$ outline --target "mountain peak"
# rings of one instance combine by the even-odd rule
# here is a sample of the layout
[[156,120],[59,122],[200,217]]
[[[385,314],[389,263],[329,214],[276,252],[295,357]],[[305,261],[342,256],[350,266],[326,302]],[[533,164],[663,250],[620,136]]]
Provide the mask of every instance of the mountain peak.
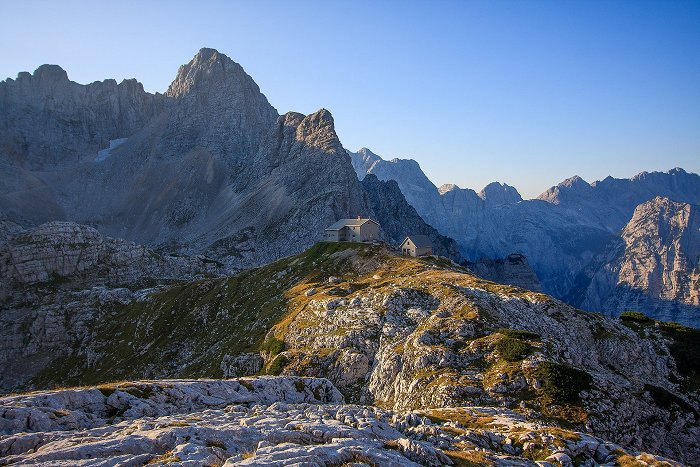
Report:
[[516,188],[497,182],[491,182],[477,195],[490,205],[514,204],[523,200]]
[[331,113],[327,109],[323,108],[307,116],[299,123],[296,132],[296,139],[326,151],[333,150],[340,142],[334,128],[334,120]]
[[36,69],[33,75],[34,78],[42,81],[51,82],[65,82],[69,81],[67,73],[63,68],[58,65],[44,64]]
[[563,187],[579,189],[582,188],[590,188],[590,184],[578,175],[575,175],[566,179],[557,185],[560,187]]
[[441,185],[438,189],[438,191],[440,195],[444,195],[446,193],[457,190],[460,190],[460,187],[458,185],[450,183],[449,183]]
[[180,97],[195,90],[210,91],[212,86],[219,88],[225,87],[232,84],[237,87],[249,86],[259,93],[259,89],[250,76],[246,74],[242,67],[227,56],[212,48],[201,48],[189,63],[180,66],[176,77],[169,87],[165,94],[172,97]]

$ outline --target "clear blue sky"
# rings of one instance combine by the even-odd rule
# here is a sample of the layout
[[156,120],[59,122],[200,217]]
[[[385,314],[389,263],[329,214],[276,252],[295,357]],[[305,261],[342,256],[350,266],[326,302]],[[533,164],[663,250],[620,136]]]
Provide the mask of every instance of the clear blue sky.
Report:
[[529,198],[575,173],[590,181],[610,175],[627,178],[641,171],[666,170],[678,166],[694,172],[700,172],[700,1],[429,1],[298,1],[100,2],[2,0],[0,26],[0,80],[49,62],[63,66],[72,80],[82,83],[109,78],[138,78],[149,91],[165,91],[180,64],[188,62],[200,47],[214,47],[243,65],[280,113],[292,110],[309,113],[323,107],[332,111],[343,146],[354,151],[365,145],[385,158],[414,157],[437,185],[449,182],[479,190],[490,181],[499,180],[515,186]]

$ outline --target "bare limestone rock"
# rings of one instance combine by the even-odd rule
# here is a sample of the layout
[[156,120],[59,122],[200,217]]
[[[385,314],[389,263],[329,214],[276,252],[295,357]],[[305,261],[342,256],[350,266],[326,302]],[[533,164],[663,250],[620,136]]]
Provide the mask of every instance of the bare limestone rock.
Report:
[[622,242],[602,258],[604,262],[588,280],[581,305],[586,308],[598,309],[612,316],[617,316],[624,311],[638,311],[656,319],[676,322],[700,328],[700,206],[692,204],[675,202],[667,198],[658,197],[638,206],[621,234]]
[[[277,377],[230,380],[170,380],[129,382],[90,388],[39,393],[0,398],[0,461],[4,464],[26,464],[46,466],[91,465],[159,465],[172,464],[196,466],[214,465],[241,466],[331,465],[440,466],[453,465],[464,459],[480,463],[510,466],[536,466],[528,457],[538,453],[560,462],[575,456],[587,465],[629,459],[666,463],[673,467],[681,464],[645,453],[627,452],[618,446],[586,434],[531,424],[512,411],[486,408],[453,409],[463,420],[480,418],[491,420],[479,429],[450,421],[433,423],[429,418],[416,413],[393,412],[373,407],[342,404],[342,397],[326,379]],[[429,413],[435,421],[448,419],[450,412],[432,409]]]

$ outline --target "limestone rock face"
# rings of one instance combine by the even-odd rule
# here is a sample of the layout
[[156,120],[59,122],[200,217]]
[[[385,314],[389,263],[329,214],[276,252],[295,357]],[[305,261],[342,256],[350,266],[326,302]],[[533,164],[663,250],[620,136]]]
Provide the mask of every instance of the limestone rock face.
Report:
[[82,85],[69,81],[67,73],[57,65],[42,65],[32,74],[26,72],[20,73],[16,79],[7,79],[0,84],[0,145],[4,162],[10,161],[26,169],[50,169],[94,159],[99,150],[108,146],[110,140],[127,137],[139,130],[150,120],[162,112],[168,102],[164,96],[146,93],[140,83],[135,80],[125,80],[120,83],[110,79],[86,85]]
[[488,206],[493,206],[513,204],[520,202],[522,198],[516,189],[506,184],[502,184],[497,182],[492,182],[485,187],[479,194],[479,197],[485,201]]
[[382,230],[394,244],[399,245],[409,235],[427,235],[433,243],[433,254],[448,257],[458,262],[462,259],[456,242],[450,238],[440,235],[438,231],[423,221],[414,208],[407,201],[402,194],[397,184],[393,180],[381,181],[373,174],[369,174],[361,181],[362,187],[367,194],[373,211],[382,224]]
[[[27,231],[16,230],[0,246],[0,369],[3,376],[0,387],[3,391],[24,385],[42,371],[49,362],[70,352],[84,343],[90,334],[90,323],[114,318],[117,309],[138,299],[142,290],[175,280],[193,279],[222,273],[222,265],[203,257],[177,257],[157,254],[152,250],[134,243],[102,236],[96,229],[68,222],[52,222]],[[71,372],[69,366],[62,371]]]
[[388,161],[382,159],[368,149],[362,148],[356,153],[348,151],[358,175],[361,180],[368,174],[372,174],[382,181],[392,180],[396,182],[406,199],[426,222],[436,228],[440,228],[442,219],[446,218],[446,213],[441,207],[440,198],[433,184],[425,175],[416,161],[409,159],[400,159],[396,158]]
[[0,294],[8,296],[14,287],[45,283],[55,280],[78,281],[85,277],[91,286],[106,285],[114,286],[135,284],[149,278],[165,279],[170,278],[192,278],[198,274],[219,272],[215,262],[206,262],[204,258],[194,258],[162,256],[140,245],[125,241],[104,237],[94,228],[67,222],[51,222],[13,236],[0,246]]
[[467,263],[467,267],[477,275],[491,281],[503,284],[507,284],[537,292],[541,292],[541,286],[537,277],[534,271],[529,265],[526,256],[519,254],[512,254],[503,259],[495,260],[485,258],[473,263]]
[[700,218],[698,205],[671,201],[667,198],[658,197],[637,207],[630,221],[621,232],[622,243],[608,254],[606,263],[599,268],[591,278],[581,306],[600,309],[612,316],[617,316],[624,311],[640,311],[656,319],[678,322],[700,328]]

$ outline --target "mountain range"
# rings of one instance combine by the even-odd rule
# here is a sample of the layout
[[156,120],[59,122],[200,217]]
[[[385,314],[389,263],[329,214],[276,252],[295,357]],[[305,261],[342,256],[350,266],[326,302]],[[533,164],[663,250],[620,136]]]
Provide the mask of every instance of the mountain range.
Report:
[[[483,257],[501,258],[511,253],[523,254],[532,266],[545,292],[583,309],[617,316],[624,311],[639,311],[661,319],[670,319],[696,327],[700,326],[697,277],[700,272],[700,232],[693,226],[700,199],[700,176],[677,168],[665,173],[642,173],[630,179],[609,178],[590,184],[579,177],[571,177],[532,200],[523,200],[515,188],[495,182],[488,185],[479,193],[452,185],[435,186],[425,175],[416,161],[400,159],[384,160],[364,147],[356,153],[349,152],[359,179],[373,174],[381,180],[395,180],[406,198],[426,221],[457,242],[464,257],[475,262]],[[611,263],[627,263],[626,274],[608,274]],[[667,256],[670,247],[672,258],[661,261],[644,261],[647,256]],[[651,286],[657,279],[665,283],[663,287]],[[679,213],[680,219],[668,213],[669,209]],[[655,218],[643,220],[641,213]],[[688,277],[669,281],[668,277]],[[634,230],[635,240],[628,238]]]
[[[318,240],[323,227],[342,217],[373,216],[381,223],[387,240],[397,244],[408,234],[429,234],[437,252],[464,264],[471,262],[489,278],[498,276],[490,264],[513,253],[521,255],[538,279],[514,284],[538,288],[573,305],[615,316],[631,308],[655,317],[670,317],[688,325],[699,326],[696,281],[662,296],[644,280],[631,283],[596,270],[620,259],[602,257],[619,250],[622,233],[637,207],[658,197],[695,206],[700,203],[700,177],[675,168],[667,173],[642,173],[630,179],[609,178],[590,184],[575,176],[548,190],[534,200],[523,200],[515,188],[494,181],[478,193],[452,185],[434,186],[415,161],[398,159],[387,161],[364,148],[355,153],[342,148],[331,114],[324,109],[307,116],[293,112],[280,116],[240,65],[213,49],[201,49],[189,63],[181,67],[165,94],[149,94],[136,80],[107,80],[82,86],[69,80],[66,71],[55,65],[42,65],[32,74],[24,72],[0,84],[0,220],[25,228],[60,219],[94,227],[105,235],[134,241],[168,254],[205,255],[225,264],[229,272],[258,265],[304,250]],[[698,274],[697,231],[689,227],[677,251],[685,260],[657,265],[667,268],[659,275]],[[649,263],[634,261],[637,276],[648,274]],[[517,275],[501,278],[506,282],[518,281]],[[625,256],[638,254],[628,245]],[[626,287],[635,293],[620,293]]]
[[[700,331],[676,323],[700,327],[700,176],[678,169],[590,183],[574,176],[532,200],[523,200],[515,188],[494,181],[478,193],[452,185],[434,186],[414,160],[384,160],[366,148],[353,153],[342,146],[329,110],[279,115],[240,65],[213,49],[201,49],[178,73],[165,94],[149,94],[134,80],[74,84],[60,67],[48,64],[0,83],[0,393],[41,389],[38,393],[0,396],[0,464],[69,465],[299,465],[494,465],[540,467],[544,465],[697,465],[700,461]],[[371,244],[319,242],[324,228],[340,218],[370,216],[382,224],[382,242]],[[401,257],[392,249],[410,233],[430,236],[435,254],[424,258]]]

